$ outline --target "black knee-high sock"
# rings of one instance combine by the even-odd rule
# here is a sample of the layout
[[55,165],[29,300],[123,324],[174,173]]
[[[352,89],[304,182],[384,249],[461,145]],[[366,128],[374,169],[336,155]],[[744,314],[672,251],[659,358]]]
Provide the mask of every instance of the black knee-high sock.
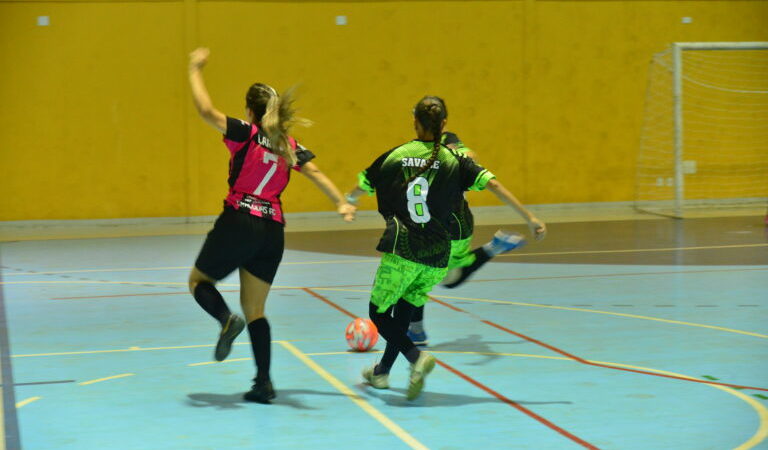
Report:
[[369,314],[374,323],[377,327],[379,332],[387,342],[384,354],[380,362],[375,371],[377,375],[383,373],[388,373],[397,357],[398,353],[403,353],[411,363],[415,362],[421,352],[418,349],[408,337],[406,333],[415,307],[401,298],[398,303],[389,309],[384,313],[378,313],[377,308],[373,303],[369,304]]
[[248,323],[248,329],[251,340],[252,348],[257,369],[257,374],[256,378],[262,380],[269,380],[271,356],[271,335],[269,323],[266,318],[263,317]]
[[415,307],[411,320],[411,322],[419,322],[423,321],[424,315],[424,310],[425,306],[423,305],[419,307]]
[[199,305],[210,315],[217,320],[224,326],[232,313],[221,295],[214,285],[208,282],[202,281],[197,284],[194,290],[193,296]]

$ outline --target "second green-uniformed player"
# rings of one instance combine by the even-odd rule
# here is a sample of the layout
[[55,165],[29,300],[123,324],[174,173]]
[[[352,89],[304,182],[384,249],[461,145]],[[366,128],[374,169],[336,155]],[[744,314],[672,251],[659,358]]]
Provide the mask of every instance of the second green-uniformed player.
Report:
[[[482,246],[472,250],[471,245],[474,228],[474,219],[467,201],[463,200],[452,213],[450,222],[451,246],[451,254],[448,265],[448,275],[442,281],[442,285],[448,288],[454,288],[464,283],[473,273],[498,254],[504,253],[520,247],[526,243],[523,237],[516,233],[509,233],[499,230],[491,241]],[[428,339],[424,327],[424,306],[416,309],[409,327],[408,336],[417,346],[428,346]],[[476,161],[476,153],[466,146],[455,133],[444,131],[442,135],[442,144]],[[533,234],[538,236],[535,230],[544,225],[519,203],[513,205],[527,219]]]

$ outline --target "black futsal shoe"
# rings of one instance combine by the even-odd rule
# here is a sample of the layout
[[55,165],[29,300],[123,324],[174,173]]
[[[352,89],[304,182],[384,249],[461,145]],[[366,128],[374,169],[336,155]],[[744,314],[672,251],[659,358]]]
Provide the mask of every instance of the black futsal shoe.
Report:
[[490,260],[490,258],[482,247],[480,247],[472,251],[476,257],[474,262],[470,266],[456,268],[449,271],[445,279],[443,280],[442,285],[447,288],[455,288],[467,281],[470,276],[481,267]]
[[265,404],[270,404],[270,401],[276,397],[276,393],[270,380],[269,379],[261,380],[255,377],[251,390],[247,392],[243,395],[244,400],[254,402]]
[[230,354],[232,345],[235,339],[243,330],[245,326],[245,321],[239,316],[235,314],[232,314],[222,329],[215,350],[214,356],[216,361],[223,361]]

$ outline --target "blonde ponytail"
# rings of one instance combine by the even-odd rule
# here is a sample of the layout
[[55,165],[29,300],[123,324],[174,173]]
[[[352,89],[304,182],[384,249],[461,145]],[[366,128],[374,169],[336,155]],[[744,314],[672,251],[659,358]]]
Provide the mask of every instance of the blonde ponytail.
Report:
[[311,122],[305,119],[295,117],[294,97],[295,87],[287,89],[282,95],[274,95],[270,97],[264,114],[261,121],[262,128],[267,136],[270,140],[272,146],[272,150],[286,161],[290,167],[294,166],[297,161],[297,157],[292,149],[288,138],[290,129],[293,125],[298,124],[305,126],[311,125]]

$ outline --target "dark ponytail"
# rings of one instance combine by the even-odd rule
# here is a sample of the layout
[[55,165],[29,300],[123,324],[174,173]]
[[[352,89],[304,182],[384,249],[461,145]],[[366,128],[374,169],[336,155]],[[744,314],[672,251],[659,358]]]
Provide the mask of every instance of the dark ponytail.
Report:
[[408,180],[405,184],[408,184],[425,172],[431,168],[437,158],[441,144],[443,122],[447,117],[447,109],[444,102],[441,98],[434,96],[426,96],[419,101],[414,110],[414,116],[424,129],[432,133],[434,140],[433,150],[431,155],[424,165],[413,175]]

